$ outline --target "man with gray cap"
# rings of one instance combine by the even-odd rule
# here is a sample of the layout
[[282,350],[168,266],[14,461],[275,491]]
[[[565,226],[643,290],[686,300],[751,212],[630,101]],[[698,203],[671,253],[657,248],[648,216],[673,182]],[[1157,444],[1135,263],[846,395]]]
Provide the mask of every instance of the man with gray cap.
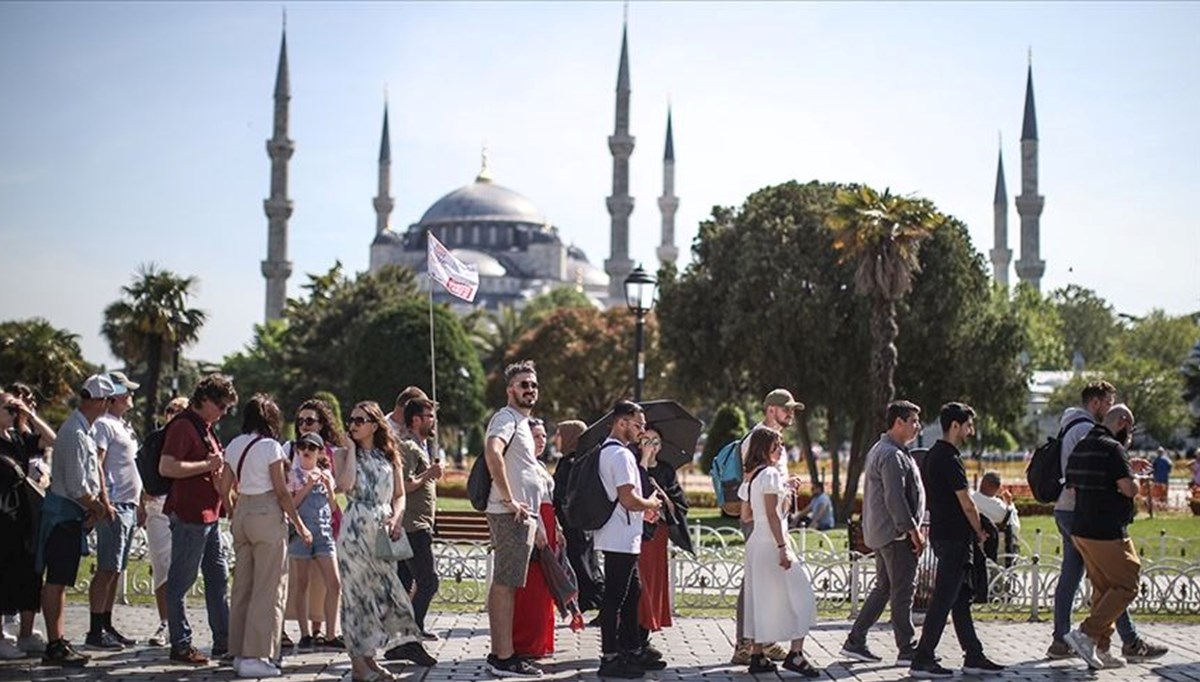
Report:
[[51,465],[51,482],[44,501],[35,564],[36,571],[46,571],[42,593],[42,606],[48,641],[42,662],[47,665],[83,667],[89,659],[75,650],[64,636],[65,590],[75,584],[81,557],[86,551],[84,524],[114,518],[114,509],[103,493],[96,442],[92,435],[92,425],[105,411],[108,399],[116,393],[112,379],[104,375],[93,375],[86,379],[81,389],[79,407],[70,414],[57,433]]
[[140,386],[121,372],[115,371],[108,374],[114,385],[114,394],[106,400],[106,412],[93,424],[93,434],[97,447],[103,493],[114,510],[113,516],[96,523],[96,540],[97,564],[89,592],[92,623],[84,643],[88,649],[117,650],[137,643],[118,632],[112,624],[112,614],[119,576],[126,568],[135,530],[139,524],[139,508],[142,486],[137,467],[138,441],[132,427],[124,418],[133,405],[133,394]]
[[[763,401],[764,418],[750,430],[771,429],[782,434],[794,423],[796,411],[802,411],[806,408],[803,403],[795,400],[791,392],[783,388],[776,388],[768,393]],[[739,589],[736,605],[736,622],[737,642],[731,663],[738,665],[747,665],[750,660],[750,641],[744,637],[744,587]],[[749,504],[744,501],[741,505],[741,529],[744,537],[748,539],[754,528],[754,521]],[[793,491],[800,482],[799,477],[792,476],[787,467],[787,457],[780,457],[776,465]],[[788,650],[777,643],[763,649],[764,653],[773,660],[784,660],[788,654]],[[741,456],[744,461],[749,449],[750,437],[744,437],[740,446]],[[789,500],[794,502],[794,496],[789,495]]]

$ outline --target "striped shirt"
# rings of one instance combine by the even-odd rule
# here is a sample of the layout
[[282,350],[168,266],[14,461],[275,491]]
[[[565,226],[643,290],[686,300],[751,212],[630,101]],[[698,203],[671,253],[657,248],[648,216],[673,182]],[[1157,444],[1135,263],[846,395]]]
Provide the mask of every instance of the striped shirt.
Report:
[[1079,443],[1070,456],[1066,472],[1067,485],[1075,490],[1076,498],[1075,513],[1072,525],[1072,534],[1086,539],[1103,540],[1116,540],[1128,537],[1127,526],[1133,520],[1134,508],[1133,500],[1120,492],[1117,486],[1117,480],[1133,477],[1127,452],[1104,425],[1095,425]]

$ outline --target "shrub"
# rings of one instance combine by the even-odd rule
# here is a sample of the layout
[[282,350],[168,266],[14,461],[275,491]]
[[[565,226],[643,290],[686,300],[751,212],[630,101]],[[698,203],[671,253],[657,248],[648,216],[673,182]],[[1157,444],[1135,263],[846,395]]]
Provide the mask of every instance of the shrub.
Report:
[[708,433],[700,461],[700,470],[706,474],[710,471],[712,462],[717,452],[730,441],[744,436],[747,430],[745,415],[741,409],[735,405],[729,404],[724,404],[717,409]]

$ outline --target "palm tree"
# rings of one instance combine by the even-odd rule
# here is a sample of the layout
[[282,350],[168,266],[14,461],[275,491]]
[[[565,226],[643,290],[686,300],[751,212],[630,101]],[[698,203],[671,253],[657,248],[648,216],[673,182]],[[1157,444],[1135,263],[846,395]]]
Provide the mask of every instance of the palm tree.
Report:
[[144,366],[145,402],[143,409],[143,426],[148,430],[153,428],[158,400],[158,392],[164,363],[175,360],[182,348],[194,344],[208,316],[203,310],[186,307],[198,281],[195,277],[182,277],[151,264],[141,264],[130,285],[121,288],[122,298],[106,307],[101,331],[114,355],[126,362],[130,368]]
[[0,323],[0,383],[6,385],[18,381],[35,386],[47,406],[65,400],[75,392],[91,368],[83,359],[76,335],[64,329],[57,329],[42,317],[25,320]]
[[864,185],[838,190],[830,225],[833,235],[833,248],[841,252],[840,262],[856,264],[854,279],[857,293],[870,301],[873,350],[870,369],[874,410],[882,424],[887,404],[895,398],[894,374],[897,363],[895,340],[898,335],[896,304],[912,289],[912,275],[920,270],[918,258],[920,243],[945,221],[928,200],[893,195],[886,188],[882,194]]

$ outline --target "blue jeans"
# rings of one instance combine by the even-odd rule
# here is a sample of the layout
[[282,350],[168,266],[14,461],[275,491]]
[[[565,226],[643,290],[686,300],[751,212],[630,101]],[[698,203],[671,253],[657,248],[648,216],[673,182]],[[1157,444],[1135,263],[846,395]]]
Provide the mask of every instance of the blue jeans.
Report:
[[173,513],[170,518],[172,542],[171,561],[166,587],[169,633],[172,649],[180,652],[192,646],[192,631],[185,612],[185,599],[187,593],[195,583],[198,573],[202,571],[205,585],[204,591],[209,624],[213,635],[213,649],[217,652],[228,651],[229,619],[229,607],[227,599],[227,563],[222,547],[217,523],[189,523],[181,521]]
[[[1071,540],[1071,530],[1075,514],[1074,511],[1054,510],[1054,516],[1062,541],[1062,566],[1054,597],[1054,620],[1053,639],[1057,641],[1061,640],[1071,628],[1072,606],[1084,573],[1084,564],[1081,556]],[[1116,629],[1123,643],[1130,644],[1138,640],[1138,633],[1127,609],[1121,615],[1116,622]]]

